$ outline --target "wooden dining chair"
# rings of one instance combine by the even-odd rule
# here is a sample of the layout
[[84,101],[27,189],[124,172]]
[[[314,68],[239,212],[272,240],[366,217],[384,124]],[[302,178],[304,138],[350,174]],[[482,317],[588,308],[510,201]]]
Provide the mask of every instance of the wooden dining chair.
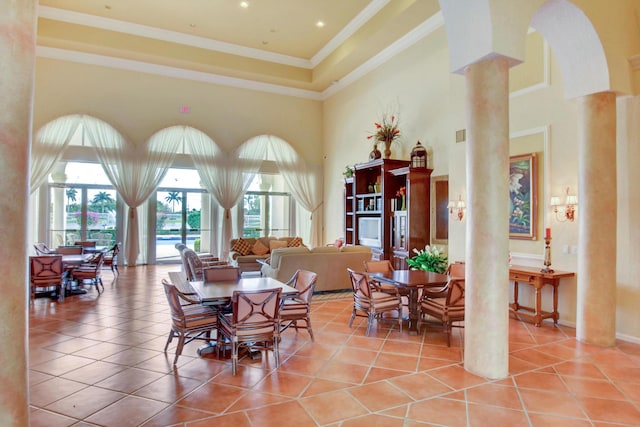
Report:
[[[370,280],[375,281],[381,291],[394,295],[399,295],[401,298],[404,306],[408,307],[409,303],[409,295],[410,291],[409,289],[396,286],[375,280],[372,276]],[[366,273],[389,273],[394,271],[393,266],[389,260],[369,260],[363,262]]]
[[79,285],[88,281],[91,285],[95,286],[99,294],[100,292],[100,285],[104,291],[104,287],[101,276],[101,272],[104,258],[104,253],[98,252],[85,262],[79,266],[72,268],[71,273],[73,280],[77,280]]
[[203,271],[204,268],[212,266],[221,266],[228,265],[228,263],[221,261],[209,261],[201,259],[195,251],[189,248],[184,248],[182,252],[184,259],[183,263],[186,267],[187,276],[189,281],[197,281],[204,280]]
[[[218,313],[218,342],[227,341],[231,344],[232,375],[236,376],[237,370],[239,348],[243,346],[266,351],[273,350],[276,369],[280,366],[278,345],[280,337],[279,330],[279,311],[281,292],[281,288],[275,288],[256,291],[233,291],[231,304],[232,312],[228,314]],[[218,357],[221,351],[225,346],[217,345]]]
[[176,348],[175,357],[172,363],[175,365],[183,351],[184,345],[196,339],[201,339],[210,342],[212,331],[216,329],[218,324],[218,316],[216,310],[209,306],[204,306],[199,304],[183,305],[183,296],[176,287],[165,279],[163,279],[162,283],[171,313],[171,329],[166,343],[164,349],[165,354],[174,337],[178,337],[178,342]]
[[236,281],[236,282],[240,279],[241,275],[239,268],[227,264],[227,265],[214,266],[203,268],[203,279],[205,282],[228,281]]
[[56,254],[65,255],[78,255],[83,254],[83,247],[78,245],[72,245],[70,246],[58,246],[55,251]]
[[105,253],[103,261],[103,267],[109,267],[114,274],[119,274],[118,265],[118,255],[122,244],[123,243],[119,242],[115,244],[107,251]]
[[[354,300],[352,314],[351,318],[349,322],[349,327],[352,327],[353,321],[357,316],[366,317],[367,321],[366,336],[369,336],[370,330],[375,320],[397,322],[402,332],[402,302],[399,295],[392,295],[383,291],[372,281],[367,273],[361,272],[357,272],[351,269],[347,269],[351,280]],[[394,312],[398,315],[394,317],[384,317],[384,313],[392,313]]]
[[33,301],[38,290],[39,289],[49,290],[53,287],[57,295],[60,300],[64,299],[64,271],[61,255],[46,255],[42,256],[29,256],[30,274],[30,281],[31,301]]
[[75,241],[74,244],[76,246],[82,246],[84,249],[84,247],[95,248],[96,244],[96,241]]
[[418,323],[418,332],[422,325],[442,330],[446,333],[447,346],[450,346],[451,339],[452,327],[465,327],[459,323],[464,322],[465,314],[465,281],[460,279],[451,279],[447,285],[445,296],[442,298],[432,298],[424,295],[420,302],[420,319]]
[[293,327],[297,331],[299,327],[297,321],[304,321],[307,330],[312,341],[314,341],[314,337],[310,319],[311,303],[317,277],[316,273],[306,270],[297,270],[292,277],[286,284],[293,287],[298,290],[298,295],[291,297],[283,297],[280,309],[280,334],[289,327]]
[[48,255],[55,254],[55,252],[50,249],[45,243],[41,242],[38,242],[34,244],[34,248],[36,252],[36,255]]

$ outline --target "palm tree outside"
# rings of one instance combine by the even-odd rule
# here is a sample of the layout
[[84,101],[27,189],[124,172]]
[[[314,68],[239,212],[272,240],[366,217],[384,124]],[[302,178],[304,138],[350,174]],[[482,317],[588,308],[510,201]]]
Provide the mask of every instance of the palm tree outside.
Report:
[[113,200],[111,196],[108,192],[102,191],[96,194],[92,200],[92,203],[101,205],[101,213],[105,213],[105,208],[108,203],[113,202]]
[[72,203],[70,202],[76,203],[77,199],[77,191],[79,191],[75,188],[68,188],[66,191],[67,202],[67,206],[66,207],[68,213],[69,209],[69,205]]
[[171,204],[172,209],[172,213],[175,213],[175,203],[179,203],[182,201],[182,197],[180,196],[180,192],[169,192],[165,199],[166,202]]

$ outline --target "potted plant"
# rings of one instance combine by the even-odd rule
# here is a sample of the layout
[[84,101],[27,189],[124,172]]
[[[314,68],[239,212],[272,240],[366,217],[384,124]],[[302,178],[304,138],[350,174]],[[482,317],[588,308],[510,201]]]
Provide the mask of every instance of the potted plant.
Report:
[[345,178],[349,178],[353,177],[354,171],[353,166],[349,165],[347,165],[346,164],[345,169],[342,173],[342,174]]
[[426,245],[424,249],[418,250],[414,248],[413,251],[416,255],[406,260],[411,269],[435,272],[441,274],[446,272],[448,265],[448,258],[443,248],[439,249],[435,246]]

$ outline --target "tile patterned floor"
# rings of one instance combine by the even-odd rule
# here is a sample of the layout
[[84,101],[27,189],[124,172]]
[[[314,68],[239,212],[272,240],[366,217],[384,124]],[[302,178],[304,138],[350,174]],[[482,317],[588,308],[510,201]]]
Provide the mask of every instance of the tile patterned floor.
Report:
[[30,309],[30,397],[32,426],[195,426],[299,426],[488,426],[640,426],[640,345],[621,342],[614,348],[600,348],[576,342],[574,329],[545,324],[540,328],[511,319],[510,327],[510,376],[492,382],[468,373],[462,367],[461,331],[457,331],[449,349],[440,333],[430,332],[422,336],[410,336],[383,324],[368,338],[361,320],[351,330],[347,325],[351,310],[349,299],[319,300],[314,303],[313,317],[316,340],[312,343],[305,331],[285,331],[281,347],[282,367],[274,371],[272,354],[260,360],[243,359],[237,377],[232,377],[229,360],[217,360],[215,356],[197,357],[197,343],[188,344],[176,367],[172,367],[173,353],[163,354],[169,321],[168,307],[159,281],[178,266],[123,268],[119,279],[111,283],[111,273],[105,273],[105,292],[99,296],[93,288],[86,295],[69,297],[62,303],[39,297]]

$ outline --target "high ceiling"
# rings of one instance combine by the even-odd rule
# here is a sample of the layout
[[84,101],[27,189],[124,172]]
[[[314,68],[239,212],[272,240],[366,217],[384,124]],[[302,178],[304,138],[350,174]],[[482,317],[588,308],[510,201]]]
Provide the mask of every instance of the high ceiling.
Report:
[[[40,0],[38,27],[38,56],[148,71],[165,72],[185,78],[196,77],[200,79],[230,78],[235,82],[256,82],[318,95],[369,62],[386,49],[393,49],[397,44],[439,12],[438,0],[247,0],[248,7],[242,7],[239,0]],[[318,26],[320,20],[325,26]]]

